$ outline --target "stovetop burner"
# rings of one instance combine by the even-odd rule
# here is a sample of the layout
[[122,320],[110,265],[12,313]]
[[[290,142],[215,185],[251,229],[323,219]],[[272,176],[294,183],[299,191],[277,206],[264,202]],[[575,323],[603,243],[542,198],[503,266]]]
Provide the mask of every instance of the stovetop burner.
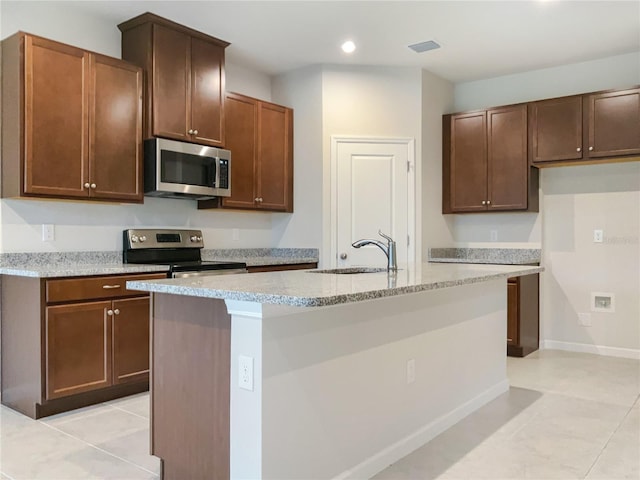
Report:
[[240,262],[212,261],[201,261],[201,250],[204,246],[202,232],[198,230],[141,229],[130,229],[123,232],[123,263],[130,263],[166,265],[170,266],[170,275],[174,272],[194,272],[220,270],[228,270],[245,269],[247,264]]

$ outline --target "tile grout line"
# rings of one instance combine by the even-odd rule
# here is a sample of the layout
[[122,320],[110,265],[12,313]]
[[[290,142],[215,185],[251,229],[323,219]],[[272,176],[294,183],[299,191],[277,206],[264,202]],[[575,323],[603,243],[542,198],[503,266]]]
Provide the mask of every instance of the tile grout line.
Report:
[[158,478],[158,474],[141,466],[136,464],[131,461],[114,454],[97,446],[83,440],[53,426],[48,424],[42,423],[46,426],[69,437],[79,441],[84,444],[104,453],[108,455],[118,459],[133,466],[149,473]]
[[629,408],[628,410],[620,421],[618,425],[615,429],[610,435],[605,444],[599,453],[586,473],[584,477],[586,479],[589,475],[608,446],[611,441],[613,437],[619,430],[624,422],[632,411],[635,405],[640,398],[639,394],[634,402]]
[[144,419],[148,421],[150,421],[150,418],[139,414],[125,409],[117,406],[113,406],[112,404],[112,408],[117,409],[121,411]]
[[[116,408],[106,403],[99,403],[90,407],[96,407],[86,411],[72,418],[68,418],[59,422],[56,422],[56,425],[64,425],[71,422],[85,419],[105,412],[101,411],[101,409],[97,407],[108,407],[112,409]],[[35,421],[46,425],[50,425],[48,422],[52,420],[48,417],[44,417]],[[73,413],[73,410],[69,411]],[[68,411],[63,413],[69,413]]]

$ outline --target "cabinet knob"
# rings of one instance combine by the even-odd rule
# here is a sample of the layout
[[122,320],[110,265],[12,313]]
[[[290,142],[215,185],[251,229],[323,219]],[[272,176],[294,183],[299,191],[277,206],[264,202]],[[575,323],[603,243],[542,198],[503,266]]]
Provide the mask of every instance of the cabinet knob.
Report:
[[589,151],[593,151],[594,149],[593,145],[592,147],[591,145],[589,148]]
[[196,129],[197,130],[193,130],[193,134],[196,135],[198,134],[198,130]]
[[347,259],[347,254],[345,253],[341,253],[340,255],[340,259],[344,260]]
[[489,205],[491,204],[491,201],[489,200],[487,200],[486,204]]
[[114,313],[114,311],[110,309],[107,310],[107,315],[112,316]]
[[194,132],[194,130],[193,129],[189,129],[188,132],[188,134],[193,134]]
[[264,200],[260,197],[256,197],[258,198],[255,198],[255,202],[259,203],[263,201]]
[[91,183],[90,188],[92,189],[96,189],[96,185],[95,183]]
[[482,201],[482,205],[486,205],[487,202],[486,201]]
[[112,312],[117,315],[120,314],[120,310],[118,309],[116,309]]
[[581,147],[577,147],[576,150],[577,152],[581,152]]
[[88,183],[84,183],[84,188],[90,188],[90,184],[87,182]]

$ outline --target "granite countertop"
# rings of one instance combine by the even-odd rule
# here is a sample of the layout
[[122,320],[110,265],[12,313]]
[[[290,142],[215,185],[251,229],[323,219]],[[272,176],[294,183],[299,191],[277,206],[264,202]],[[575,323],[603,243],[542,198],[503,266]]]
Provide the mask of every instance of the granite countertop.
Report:
[[243,262],[250,266],[284,265],[289,264],[318,263],[319,259],[319,253],[318,249],[273,248],[257,248],[255,249],[211,249],[202,251],[202,259],[206,261],[224,261]]
[[[46,278],[84,276],[164,272],[169,270],[168,266],[152,264],[122,264],[122,252],[114,251],[104,251],[88,252],[40,252],[8,253],[0,254],[0,275]],[[247,249],[203,250],[202,255],[203,260],[218,260],[243,262],[250,266],[308,263],[318,263],[318,249],[310,249],[275,248],[276,249]]]
[[540,263],[541,259],[541,249],[493,248],[431,248],[429,251],[429,262],[434,263],[454,263],[477,264],[518,265],[536,265]]
[[486,265],[422,264],[401,270],[390,276],[386,271],[375,273],[351,274],[325,274],[310,270],[304,271],[271,272],[246,275],[235,275],[127,282],[128,289],[188,296],[227,299],[305,307],[326,306],[418,292],[542,272],[542,267]]

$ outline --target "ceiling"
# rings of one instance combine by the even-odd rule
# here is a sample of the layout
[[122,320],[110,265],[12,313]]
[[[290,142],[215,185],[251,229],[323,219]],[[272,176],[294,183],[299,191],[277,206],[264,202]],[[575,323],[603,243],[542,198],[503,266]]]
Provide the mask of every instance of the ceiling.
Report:
[[[230,42],[227,55],[235,63],[273,75],[312,64],[341,64],[421,67],[453,82],[461,82],[584,61],[632,52],[640,52],[640,1],[383,1],[259,1],[255,2],[235,1],[84,1],[73,5],[119,23],[147,10]],[[410,50],[407,45],[435,39],[443,48],[419,54]],[[339,47],[348,38],[356,42],[357,50],[351,55],[344,54]]]

